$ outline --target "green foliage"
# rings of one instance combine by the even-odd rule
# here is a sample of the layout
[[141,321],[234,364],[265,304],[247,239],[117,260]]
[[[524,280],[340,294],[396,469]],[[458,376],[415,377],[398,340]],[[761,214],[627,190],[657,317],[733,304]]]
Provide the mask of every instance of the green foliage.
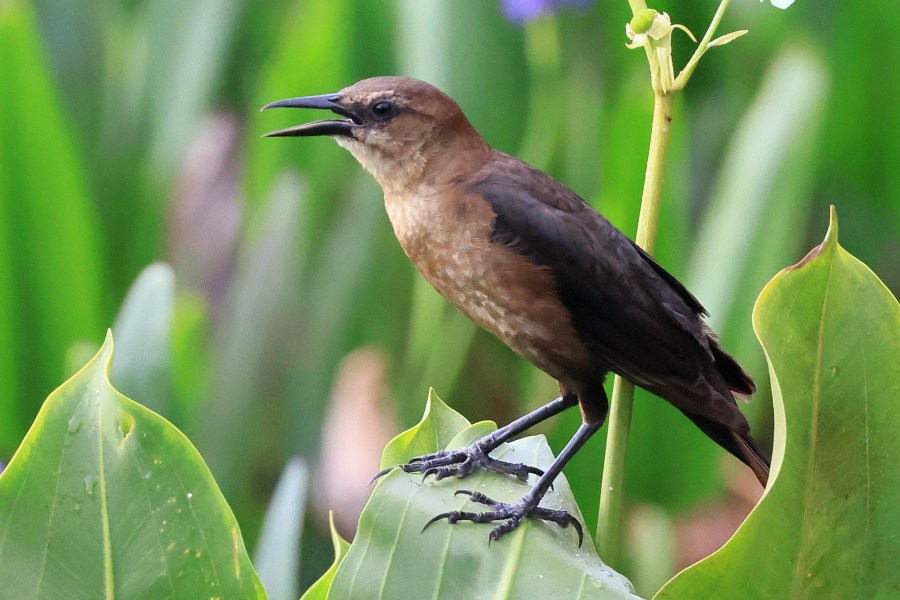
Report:
[[134,398],[140,398],[143,405],[155,412],[162,413],[167,412],[171,377],[170,368],[170,332],[175,300],[175,276],[171,267],[163,263],[156,263],[143,270],[127,294],[113,327],[113,332],[119,341],[115,360],[112,365],[110,379],[122,393]]
[[900,473],[895,466],[900,450],[900,416],[895,407],[900,388],[900,306],[881,281],[868,268],[838,245],[835,213],[824,242],[799,263],[778,274],[761,293],[754,311],[754,326],[768,358],[776,410],[776,433],[772,477],[767,493],[729,543],[718,552],[679,575],[657,595],[658,599],[724,597],[735,599],[849,597],[895,598],[900,590],[896,559],[900,549],[900,522],[896,508],[900,502]]
[[[793,260],[798,247],[795,233],[802,228],[813,200],[811,192],[815,147],[826,116],[823,109],[829,86],[828,76],[819,56],[802,47],[788,46],[777,54],[765,76],[758,93],[742,118],[724,157],[722,168],[712,190],[711,201],[690,259],[688,287],[705,301],[712,327],[731,342],[729,348],[748,371],[761,378],[765,370],[765,359],[756,339],[742,315],[749,315],[758,292],[778,269]],[[770,406],[764,401],[753,405],[751,411],[757,415],[768,414]]]
[[246,434],[248,424],[259,422],[255,404],[258,398],[255,391],[262,387],[263,366],[267,358],[266,341],[279,326],[284,315],[286,298],[290,292],[296,224],[303,189],[296,178],[285,176],[273,190],[272,195],[238,258],[237,270],[223,308],[230,327],[217,330],[212,351],[215,370],[212,375],[212,388],[205,402],[206,413],[198,425],[199,446],[209,453],[209,464],[223,490],[229,494],[237,494],[238,482],[247,482],[250,465],[248,461],[233,460],[228,449],[235,447]]
[[385,469],[407,462],[410,458],[434,452],[446,447],[450,442],[469,422],[461,415],[443,402],[433,389],[429,389],[424,413],[420,422],[410,429],[399,434],[385,447],[381,461],[381,468]]
[[[437,522],[423,531],[423,526],[436,514],[456,509],[480,510],[463,496],[452,495],[460,487],[475,489],[500,501],[514,501],[528,489],[528,484],[486,471],[468,476],[463,483],[454,478],[422,482],[421,476],[396,469],[381,477],[361,518],[356,537],[337,568],[327,598],[434,598],[553,597],[560,594],[568,598],[634,598],[630,582],[601,563],[589,537],[579,549],[576,531],[529,520],[496,543],[486,543],[491,525]],[[383,463],[389,465],[412,458],[407,452],[426,453],[462,447],[495,429],[492,423],[470,424],[431,392],[421,423],[396,437],[385,449]],[[522,462],[546,469],[554,458],[542,436],[533,436],[502,446],[492,454],[500,460]],[[547,506],[564,509],[583,520],[565,478],[561,476],[543,502]]]
[[[305,119],[303,111],[257,113],[261,104],[280,97],[332,91],[372,74],[403,73],[431,80],[451,93],[493,145],[524,157],[571,186],[629,234],[634,234],[647,151],[651,100],[642,56],[624,49],[623,25],[630,17],[626,3],[597,3],[588,10],[569,10],[523,27],[504,22],[496,2],[399,0],[381,3],[272,1],[265,4],[211,0],[188,4],[166,0],[6,1],[0,3],[0,325],[0,462],[8,462],[47,395],[67,373],[67,360],[95,347],[97,332],[112,324],[127,291],[145,266],[163,258],[173,265],[176,285],[168,343],[171,382],[138,398],[156,406],[195,441],[223,486],[250,541],[254,539],[275,481],[291,455],[315,460],[334,375],[343,357],[363,345],[374,345],[390,358],[387,385],[402,427],[415,424],[426,387],[434,384],[466,416],[504,422],[554,397],[553,384],[436,298],[414,275],[382,212],[380,191],[346,154],[327,140],[261,140],[261,132]],[[826,204],[837,203],[842,213],[842,240],[895,290],[899,284],[900,113],[884,108],[900,105],[900,86],[884,74],[898,70],[900,46],[871,33],[871,24],[895,8],[888,0],[854,3],[799,3],[786,13],[755,2],[733,2],[721,30],[751,29],[739,42],[707,55],[676,108],[657,254],[663,265],[696,288],[727,348],[735,350],[765,391],[763,359],[752,336],[747,312],[760,284],[811,242]],[[626,483],[630,499],[657,506],[668,519],[723,491],[716,462],[722,453],[666,403],[645,396],[637,401]],[[593,438],[565,470],[589,528],[597,521],[603,434]],[[304,530],[303,588],[328,567],[326,527],[315,522]],[[656,7],[697,32],[703,31],[716,3],[662,3]],[[541,429],[558,450],[574,431],[579,416],[573,411]],[[755,431],[766,438],[767,391],[750,404]],[[188,269],[178,259],[186,236],[201,270]],[[685,36],[673,39],[676,62],[694,50]],[[794,78],[769,76],[787,63]],[[735,185],[741,177],[769,187]]]
[[253,560],[255,567],[266,589],[269,600],[295,600],[298,596],[299,571],[300,567],[299,552],[299,544],[302,534],[302,527],[309,487],[309,473],[305,461],[295,457],[287,465],[273,494],[272,500],[266,512]]
[[[94,334],[100,329],[100,297],[104,276],[95,207],[91,205],[82,158],[72,138],[72,126],[60,108],[61,100],[45,64],[41,42],[29,4],[14,2],[0,5],[0,85],[8,93],[0,94],[0,308],[5,316],[0,327],[0,453],[8,455],[17,444],[34,414],[24,399],[44,394],[44,386],[62,377],[64,358],[71,341]],[[28,355],[20,351],[23,337],[30,338]]]
[[336,572],[347,553],[351,545],[343,539],[338,533],[335,528],[332,513],[329,516],[329,524],[332,542],[335,556],[334,561],[328,569],[302,596],[300,600],[326,600],[329,591]]
[[194,598],[211,596],[265,599],[265,594],[246,553],[238,526],[206,466],[190,442],[167,421],[115,391],[107,376],[112,358],[112,336],[108,337],[97,356],[48,398],[9,466],[0,475],[0,578],[4,583],[4,596],[19,598]]

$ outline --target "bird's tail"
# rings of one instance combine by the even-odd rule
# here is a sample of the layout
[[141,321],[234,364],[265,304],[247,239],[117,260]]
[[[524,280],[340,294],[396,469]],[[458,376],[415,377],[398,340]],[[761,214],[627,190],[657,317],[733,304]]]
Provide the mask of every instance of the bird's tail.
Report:
[[770,463],[749,433],[741,433],[701,416],[682,410],[687,417],[710,438],[748,466],[763,486],[767,485],[770,467]]
[[716,337],[711,331],[707,331],[707,335],[711,352],[712,352],[716,368],[723,378],[729,389],[737,395],[748,399],[756,391],[756,387],[755,383],[748,373],[739,365],[735,359],[722,348]]
[[[751,468],[759,481],[765,487],[767,483],[770,469],[770,463],[749,433],[743,433],[710,423],[709,426],[719,427],[723,430],[717,433],[718,437],[710,436],[726,449]],[[723,349],[714,335],[709,331],[709,342],[717,370],[721,375],[732,394],[745,400],[749,398],[756,390],[755,383],[748,373],[742,368],[734,358]]]
[[767,485],[770,469],[770,461],[763,454],[760,450],[755,441],[750,435],[743,435],[733,431],[732,430],[731,434],[736,446],[740,453],[737,457],[750,467],[756,477],[764,487]]

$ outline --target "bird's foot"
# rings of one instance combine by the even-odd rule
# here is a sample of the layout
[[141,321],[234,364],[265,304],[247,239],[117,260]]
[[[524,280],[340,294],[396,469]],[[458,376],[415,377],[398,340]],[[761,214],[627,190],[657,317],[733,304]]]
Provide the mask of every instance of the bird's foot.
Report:
[[[423,480],[429,476],[433,476],[438,480],[453,476],[460,478],[467,476],[479,468],[503,474],[512,475],[523,481],[527,481],[529,474],[543,475],[543,470],[521,463],[512,463],[492,458],[478,441],[460,450],[446,450],[412,458],[409,463],[398,465],[405,473],[422,473]],[[378,473],[373,479],[377,479],[395,467],[390,467]]]
[[477,491],[465,490],[458,490],[455,495],[463,494],[469,496],[472,501],[487,505],[495,510],[483,512],[450,511],[437,515],[427,522],[423,530],[436,521],[446,518],[449,524],[454,524],[460,521],[468,521],[479,523],[502,521],[499,525],[492,529],[489,535],[489,542],[494,541],[517,528],[527,517],[534,518],[555,523],[564,529],[570,525],[577,531],[580,547],[583,541],[583,530],[579,521],[565,510],[557,510],[545,508],[538,506],[540,499],[536,499],[525,496],[513,505],[496,501]]

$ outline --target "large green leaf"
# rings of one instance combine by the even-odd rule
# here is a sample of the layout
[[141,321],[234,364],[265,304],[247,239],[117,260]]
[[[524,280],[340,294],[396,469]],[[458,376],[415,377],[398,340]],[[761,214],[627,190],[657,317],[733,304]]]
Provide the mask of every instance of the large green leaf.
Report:
[[[328,595],[328,599],[401,598],[635,598],[630,583],[601,562],[588,535],[579,549],[577,534],[570,528],[562,529],[552,524],[528,521],[496,543],[488,544],[489,525],[437,522],[423,531],[423,526],[436,514],[455,509],[480,510],[464,496],[453,496],[456,488],[476,489],[500,501],[516,501],[530,485],[495,473],[475,473],[462,481],[451,479],[423,482],[421,476],[396,469],[383,477],[378,483],[360,519],[357,536],[337,570]],[[432,394],[425,417],[419,425],[394,440],[385,451],[385,462],[394,463],[401,448],[414,453],[432,452],[444,447],[459,448],[496,428],[487,422],[470,425]],[[492,454],[498,458],[547,468],[554,458],[543,436],[533,436],[502,446]],[[567,482],[562,475],[544,501],[545,506],[565,509],[581,519]]]
[[158,415],[119,394],[107,380],[114,346],[110,335],[98,354],[80,371],[49,396],[27,436],[0,479],[0,578],[5,598],[68,599],[122,598],[156,600],[164,598],[265,598],[265,594],[246,553],[236,520],[199,455],[182,433]]
[[787,598],[897,598],[900,593],[900,570],[896,569],[900,548],[900,470],[896,469],[900,451],[900,413],[895,405],[900,394],[900,306],[880,280],[863,264],[837,244],[837,220],[833,214],[826,240],[796,265],[779,273],[761,293],[754,311],[754,325],[769,361],[776,415],[776,431],[772,479],[764,497],[729,543],[715,554],[677,576],[658,595],[658,599],[715,597],[732,599]]
[[64,355],[72,343],[89,335],[99,327],[103,273],[97,224],[98,220],[88,194],[85,173],[69,120],[48,72],[31,5],[22,1],[0,2],[0,87],[7,92],[0,95],[0,309],[5,314],[0,329],[0,455],[13,451],[38,407],[21,405],[25,398],[40,398],[63,376]]

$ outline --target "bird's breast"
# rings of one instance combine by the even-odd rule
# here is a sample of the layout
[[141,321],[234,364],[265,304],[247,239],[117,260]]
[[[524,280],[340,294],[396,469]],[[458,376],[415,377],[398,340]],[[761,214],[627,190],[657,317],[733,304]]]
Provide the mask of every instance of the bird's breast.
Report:
[[544,267],[535,264],[506,246],[490,241],[495,216],[488,204],[478,196],[459,193],[439,195],[385,196],[386,208],[398,241],[419,271],[433,287],[477,324],[494,334],[518,353],[557,379],[576,371],[591,371],[590,355],[576,334],[568,312],[559,300],[552,274]]

